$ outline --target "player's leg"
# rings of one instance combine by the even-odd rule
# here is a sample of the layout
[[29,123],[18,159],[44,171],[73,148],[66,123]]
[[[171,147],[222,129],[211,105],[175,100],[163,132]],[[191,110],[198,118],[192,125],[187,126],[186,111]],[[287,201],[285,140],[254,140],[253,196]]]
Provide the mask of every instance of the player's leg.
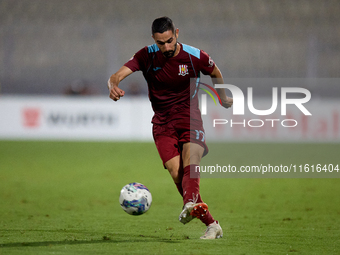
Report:
[[[183,212],[180,216],[180,221],[185,224],[190,221],[194,217],[199,218],[203,223],[207,225],[211,224],[214,220],[208,210],[208,206],[204,203],[201,197],[199,189],[200,187],[200,180],[199,171],[196,170],[196,167],[199,166],[202,156],[204,152],[204,148],[200,145],[196,143],[184,143],[183,148],[182,155],[184,168],[183,169],[183,177],[182,181],[183,193],[183,201],[184,205]],[[192,217],[188,215],[189,213]]]
[[183,164],[183,174],[182,185],[184,194],[183,199],[184,204],[190,201],[195,202],[202,202],[199,192],[200,174],[197,170],[197,166],[199,166],[202,157],[204,152],[204,148],[200,145],[195,143],[189,143],[191,142],[183,144],[182,154]]
[[[192,217],[196,217],[200,219],[207,227],[205,234],[200,239],[214,239],[219,238],[223,236],[223,232],[221,227],[217,221],[213,218],[208,209],[208,207],[203,201],[200,194],[199,189],[200,180],[199,171],[196,171],[196,167],[199,166],[202,157],[204,153],[205,149],[201,144],[193,143],[185,143],[183,147],[182,155],[183,159],[184,170],[182,183],[184,193],[183,200],[185,204],[184,208],[181,214],[184,215],[190,219]],[[187,223],[185,219],[180,222]],[[191,199],[190,193],[193,194]]]
[[161,125],[153,124],[153,135],[156,147],[161,158],[164,166],[170,174],[181,196],[183,196],[182,183],[183,170],[181,157],[180,150],[178,143],[177,133],[173,129],[172,125]]
[[182,156],[178,155],[165,162],[164,165],[166,169],[167,169],[171,176],[178,190],[178,191],[181,195],[183,198],[183,190],[182,185],[183,171],[181,157]]
[[[183,189],[183,209],[179,217],[179,221],[184,224],[189,222],[196,217],[199,218],[206,214],[208,209],[207,205],[203,203],[199,191],[199,172],[195,172],[195,168],[199,163],[203,154],[204,150],[200,145],[196,144],[192,144],[188,142],[188,143],[183,144],[182,152],[183,164],[185,166],[183,169],[182,187]],[[197,215],[192,214],[195,212]],[[192,160],[191,162],[190,157]]]
[[200,178],[199,173],[195,168],[199,165],[205,149],[200,144],[194,143],[186,143],[183,145],[183,149],[182,153],[184,170],[183,171],[183,176],[182,185],[184,194],[183,197],[184,207],[182,212],[180,216],[180,221],[185,224],[190,221],[192,217],[197,217],[208,227],[202,239],[213,239],[222,237],[223,234],[222,229],[217,221],[213,218],[208,209],[208,207],[203,201],[200,194],[199,189]]

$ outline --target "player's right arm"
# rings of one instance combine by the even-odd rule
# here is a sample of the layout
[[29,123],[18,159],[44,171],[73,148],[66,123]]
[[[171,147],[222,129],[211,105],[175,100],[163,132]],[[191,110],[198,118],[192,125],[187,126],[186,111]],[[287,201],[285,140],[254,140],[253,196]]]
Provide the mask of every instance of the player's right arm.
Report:
[[119,100],[121,96],[122,98],[126,92],[118,87],[118,86],[121,81],[133,72],[131,69],[125,66],[122,66],[115,74],[111,75],[111,76],[108,81],[108,87],[110,94],[110,98],[115,101]]

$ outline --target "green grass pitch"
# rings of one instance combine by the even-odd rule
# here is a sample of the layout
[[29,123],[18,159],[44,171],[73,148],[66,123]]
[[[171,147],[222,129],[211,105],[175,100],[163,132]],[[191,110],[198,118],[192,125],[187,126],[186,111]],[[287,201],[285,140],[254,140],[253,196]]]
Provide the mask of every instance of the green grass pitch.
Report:
[[[0,254],[187,254],[340,254],[340,179],[302,178],[201,178],[201,191],[203,199],[207,202],[214,217],[219,220],[224,231],[223,239],[216,240],[199,240],[206,227],[196,219],[185,226],[177,220],[182,206],[182,201],[167,171],[163,169],[155,147],[153,143],[115,142],[61,142],[35,141],[0,141]],[[285,163],[317,164],[320,160],[325,163],[339,164],[340,144],[259,144],[233,143],[226,154],[227,160],[234,164],[270,163],[279,165]],[[153,203],[150,210],[143,216],[130,216],[121,209],[118,200],[120,189],[126,184],[134,181],[143,183],[149,188],[153,196]]]

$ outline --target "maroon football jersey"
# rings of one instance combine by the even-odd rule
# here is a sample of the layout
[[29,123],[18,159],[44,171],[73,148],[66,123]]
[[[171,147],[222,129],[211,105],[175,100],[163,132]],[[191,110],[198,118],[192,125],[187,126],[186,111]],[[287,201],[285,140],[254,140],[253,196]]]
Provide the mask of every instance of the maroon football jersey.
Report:
[[125,65],[134,72],[141,70],[148,84],[149,97],[155,114],[152,120],[153,123],[162,124],[175,119],[185,119],[187,116],[189,122],[191,112],[191,118],[202,120],[198,106],[198,98],[196,93],[198,88],[197,83],[193,82],[191,84],[194,88],[190,90],[190,78],[199,78],[201,72],[207,76],[213,71],[215,64],[207,53],[191,46],[180,43],[180,50],[177,56],[170,58],[164,57],[156,44],[145,47],[136,53]]

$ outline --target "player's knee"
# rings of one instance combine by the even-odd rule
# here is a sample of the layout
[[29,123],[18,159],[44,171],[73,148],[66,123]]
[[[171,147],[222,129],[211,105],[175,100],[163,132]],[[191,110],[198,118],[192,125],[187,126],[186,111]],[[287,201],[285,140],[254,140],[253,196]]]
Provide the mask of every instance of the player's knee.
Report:
[[189,156],[188,157],[183,159],[183,163],[184,167],[189,165],[196,164],[194,165],[199,165],[201,160],[201,156],[198,154],[193,154]]
[[201,160],[201,156],[198,154],[193,154],[195,155],[191,155],[190,158],[190,164],[194,164],[199,165]]
[[201,145],[193,143],[185,143],[183,147],[183,155],[182,153],[183,163],[184,167],[188,165],[194,164],[199,165],[203,154],[204,153],[204,149]]

